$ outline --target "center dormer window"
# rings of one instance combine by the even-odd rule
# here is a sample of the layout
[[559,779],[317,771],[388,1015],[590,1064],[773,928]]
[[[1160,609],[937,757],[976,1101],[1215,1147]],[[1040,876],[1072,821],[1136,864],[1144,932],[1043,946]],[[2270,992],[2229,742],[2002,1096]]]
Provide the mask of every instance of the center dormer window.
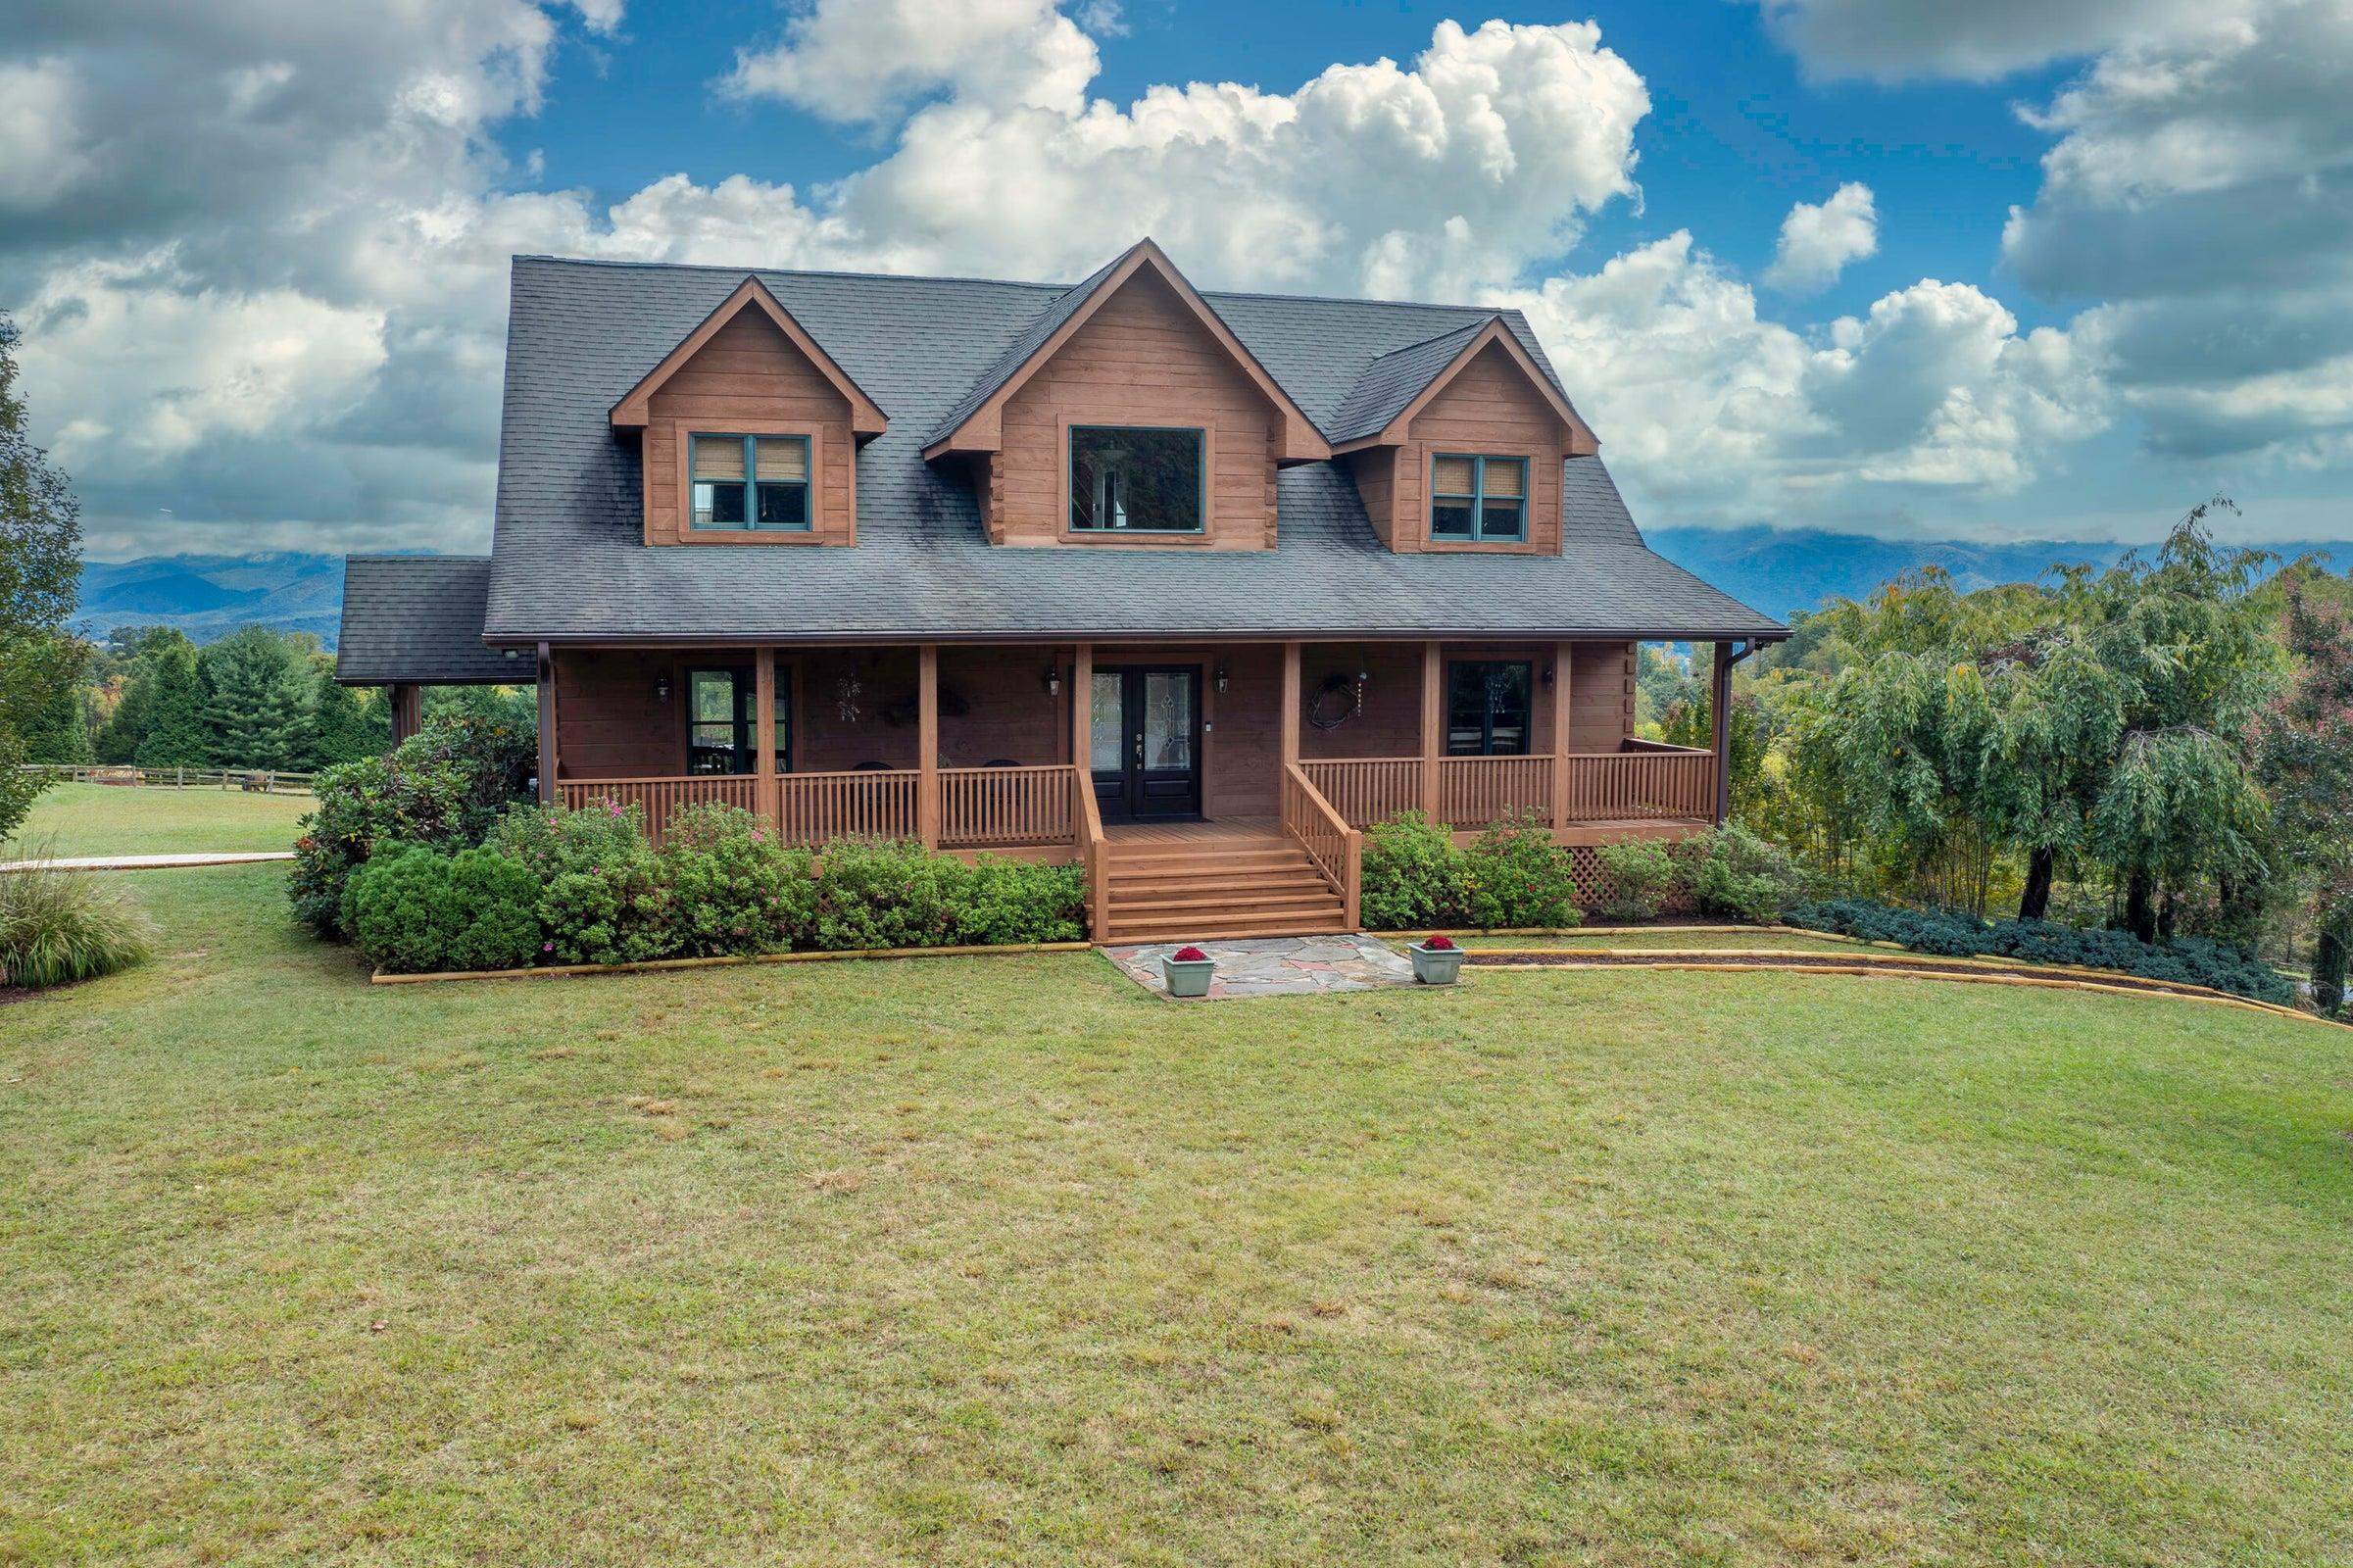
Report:
[[1433,456],[1431,481],[1431,536],[1434,540],[1518,542],[1526,539],[1527,459],[1514,457],[1440,454]]
[[1204,526],[1203,431],[1197,428],[1073,426],[1069,433],[1069,527],[1077,532],[1201,532]]
[[809,530],[809,437],[696,433],[692,438],[692,527],[697,530]]

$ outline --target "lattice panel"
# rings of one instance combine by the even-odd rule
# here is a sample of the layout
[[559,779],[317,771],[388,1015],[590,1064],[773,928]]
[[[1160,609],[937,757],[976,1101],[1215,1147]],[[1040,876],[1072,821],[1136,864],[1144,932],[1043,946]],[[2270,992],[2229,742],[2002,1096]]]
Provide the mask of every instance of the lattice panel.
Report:
[[[1599,861],[1596,849],[1592,846],[1569,846],[1577,908],[1589,918],[1610,893],[1610,878]],[[1671,894],[1661,903],[1662,915],[1684,915],[1691,913],[1694,907],[1687,895]]]

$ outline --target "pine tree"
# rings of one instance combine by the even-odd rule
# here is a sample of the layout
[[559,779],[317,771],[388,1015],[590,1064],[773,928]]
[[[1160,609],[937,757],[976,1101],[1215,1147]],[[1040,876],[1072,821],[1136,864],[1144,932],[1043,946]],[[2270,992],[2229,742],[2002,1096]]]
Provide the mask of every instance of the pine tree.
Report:
[[60,684],[51,691],[46,702],[28,715],[20,732],[27,760],[46,763],[85,763],[92,760],[90,734],[85,716],[82,688],[77,680]]
[[210,762],[210,744],[204,717],[204,688],[194,647],[167,647],[159,653],[148,688],[147,724],[131,758],[141,767],[203,766]]
[[248,626],[205,648],[200,660],[206,689],[202,711],[212,760],[224,767],[287,768],[307,750],[304,732],[307,708],[292,653],[284,639],[263,626]]
[[310,727],[310,751],[305,765],[317,770],[382,754],[390,747],[389,709],[381,699],[364,698],[360,692],[334,683],[330,667],[320,672]]
[[133,763],[154,722],[154,709],[159,667],[166,654],[175,650],[192,660],[197,650],[184,634],[171,627],[150,626],[138,628],[118,628],[108,639],[105,658],[123,672],[123,692],[114,711],[94,742],[96,760],[103,763]]

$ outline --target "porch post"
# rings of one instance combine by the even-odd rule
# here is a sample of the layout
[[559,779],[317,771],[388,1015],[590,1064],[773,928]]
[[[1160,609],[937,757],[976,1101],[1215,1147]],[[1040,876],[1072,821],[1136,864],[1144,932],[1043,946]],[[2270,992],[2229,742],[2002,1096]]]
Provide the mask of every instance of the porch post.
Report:
[[1071,754],[1074,764],[1084,771],[1091,766],[1093,647],[1092,643],[1080,643],[1075,645],[1072,679],[1071,723]]
[[774,831],[778,822],[778,798],[775,777],[775,660],[773,648],[761,647],[756,651],[755,676],[756,809],[763,827]]
[[941,803],[938,761],[938,645],[925,643],[919,647],[918,687],[918,765],[919,769],[918,833],[926,849],[937,849],[941,833]]
[[1732,643],[1718,642],[1713,645],[1714,653],[1711,692],[1712,748],[1714,759],[1714,786],[1713,818],[1718,824],[1728,821],[1730,806],[1730,702],[1732,663]]
[[1300,756],[1301,664],[1302,645],[1296,641],[1283,643],[1279,732],[1280,742],[1279,757],[1282,765],[1298,763]]
[[1424,812],[1433,821],[1442,821],[1442,771],[1440,763],[1444,735],[1442,644],[1434,640],[1423,643],[1422,662],[1421,728],[1422,800]]
[[541,805],[552,804],[557,798],[558,763],[556,710],[556,673],[549,642],[541,641],[537,646],[538,796]]
[[386,689],[390,713],[390,737],[394,747],[417,733],[421,726],[421,688],[414,684],[396,683]]
[[1570,740],[1573,707],[1573,644],[1564,641],[1553,644],[1552,659],[1553,665],[1552,711],[1553,753],[1551,790],[1551,823],[1556,834],[1568,827],[1571,804],[1572,746]]

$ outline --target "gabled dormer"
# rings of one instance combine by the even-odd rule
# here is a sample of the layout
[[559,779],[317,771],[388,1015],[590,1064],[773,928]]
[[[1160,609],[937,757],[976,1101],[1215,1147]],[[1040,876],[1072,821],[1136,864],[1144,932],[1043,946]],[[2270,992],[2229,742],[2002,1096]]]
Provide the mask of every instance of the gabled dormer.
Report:
[[1149,238],[1084,281],[1056,296],[998,358],[937,426],[922,453],[927,462],[964,465],[971,473],[988,537],[995,544],[1042,546],[1156,546],[1257,550],[1274,545],[1277,466],[1325,460],[1331,451],[1309,417]]
[[637,431],[642,459],[645,544],[855,544],[857,448],[885,430],[885,415],[756,276],[749,276],[611,410],[615,432]]
[[1376,533],[1395,551],[1559,554],[1562,546],[1562,460],[1598,451],[1591,430],[1499,315],[1378,357],[1364,369],[1333,417],[1331,449],[1352,471]]

